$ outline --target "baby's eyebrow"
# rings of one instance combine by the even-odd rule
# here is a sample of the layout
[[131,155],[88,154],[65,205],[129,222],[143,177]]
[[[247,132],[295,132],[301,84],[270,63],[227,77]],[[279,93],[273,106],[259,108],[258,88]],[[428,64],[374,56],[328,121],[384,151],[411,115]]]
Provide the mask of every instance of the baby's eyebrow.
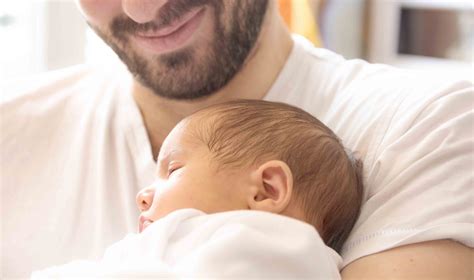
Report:
[[158,174],[160,170],[166,171],[167,170],[167,166],[171,160],[183,154],[182,151],[181,151],[177,149],[174,149],[172,150],[161,157],[158,157],[157,165],[158,167]]
[[163,170],[165,170],[166,163],[169,162],[170,155],[168,152],[167,154],[163,156],[159,156],[157,160],[157,168],[156,172],[159,177],[160,173],[163,173]]
[[162,157],[160,161],[165,162],[169,162],[171,158],[175,157],[179,154],[181,153],[176,149],[172,149],[172,150],[168,152]]

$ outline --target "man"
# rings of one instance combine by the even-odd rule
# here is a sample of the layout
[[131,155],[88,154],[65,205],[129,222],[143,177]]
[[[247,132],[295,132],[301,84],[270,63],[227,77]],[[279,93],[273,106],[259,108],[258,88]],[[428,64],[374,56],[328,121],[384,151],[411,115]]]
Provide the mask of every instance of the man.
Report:
[[127,67],[129,72],[117,65],[98,67],[81,66],[45,75],[30,81],[5,87],[1,109],[2,271],[4,277],[24,276],[33,270],[79,258],[96,257],[105,247],[136,228],[137,211],[134,207],[135,192],[153,182],[159,144],[178,121],[193,112],[209,105],[237,98],[259,99],[286,102],[304,109],[322,120],[342,138],[346,146],[358,152],[364,161],[366,187],[361,215],[341,253],[344,259],[343,278],[379,278],[410,279],[428,278],[463,279],[472,276],[473,217],[472,213],[473,117],[473,88],[471,83],[446,81],[441,77],[433,77],[360,61],[348,61],[326,50],[316,49],[303,39],[289,34],[278,14],[276,1],[256,0],[79,0],[87,22],[115,51]]

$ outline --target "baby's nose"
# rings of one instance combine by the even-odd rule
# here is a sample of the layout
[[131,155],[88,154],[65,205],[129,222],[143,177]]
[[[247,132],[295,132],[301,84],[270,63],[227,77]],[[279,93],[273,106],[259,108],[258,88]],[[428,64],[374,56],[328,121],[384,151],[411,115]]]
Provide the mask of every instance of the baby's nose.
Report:
[[141,212],[146,211],[149,209],[152,204],[154,195],[154,187],[147,187],[139,192],[136,197],[136,202],[138,207]]

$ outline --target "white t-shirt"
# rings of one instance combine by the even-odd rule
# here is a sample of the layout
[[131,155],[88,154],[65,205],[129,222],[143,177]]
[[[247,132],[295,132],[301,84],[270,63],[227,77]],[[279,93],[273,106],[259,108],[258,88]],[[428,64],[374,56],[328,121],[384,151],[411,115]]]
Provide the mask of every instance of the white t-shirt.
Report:
[[[136,230],[138,213],[135,203],[135,195],[142,188],[152,183],[156,164],[152,158],[151,147],[139,110],[131,94],[132,78],[122,64],[101,66],[84,65],[44,74],[26,81],[20,81],[3,87],[1,94],[0,115],[1,236],[1,272],[3,277],[25,276],[32,271],[73,260],[101,256],[105,247]],[[383,65],[372,65],[360,60],[347,60],[329,51],[315,48],[303,38],[294,36],[295,44],[288,60],[265,99],[284,102],[303,108],[323,121],[340,136],[347,147],[357,152],[364,162],[365,192],[361,215],[342,252],[345,265],[360,257],[406,244],[438,239],[454,239],[470,247],[474,247],[473,132],[473,111],[474,92],[472,83],[465,81],[451,81],[439,76],[397,69]]]

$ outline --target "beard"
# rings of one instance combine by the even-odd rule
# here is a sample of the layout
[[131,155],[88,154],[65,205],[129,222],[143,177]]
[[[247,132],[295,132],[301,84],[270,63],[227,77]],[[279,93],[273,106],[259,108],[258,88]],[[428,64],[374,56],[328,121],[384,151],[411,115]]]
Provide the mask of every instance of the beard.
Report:
[[[156,21],[143,24],[137,23],[127,17],[121,16],[114,19],[109,26],[110,32],[104,32],[97,27],[91,26],[102,39],[112,48],[134,76],[136,80],[159,96],[176,100],[195,100],[209,96],[223,87],[241,70],[254,47],[259,36],[268,5],[268,0],[242,0],[236,1],[214,0],[177,0],[166,3],[160,10]],[[158,29],[169,24],[193,9],[202,6],[208,6],[213,13],[208,13],[207,16],[213,15],[213,33],[206,46],[197,47],[189,46],[173,52],[147,57],[142,55],[129,44],[130,37],[139,32]],[[233,6],[225,7],[225,3],[233,3]]]

